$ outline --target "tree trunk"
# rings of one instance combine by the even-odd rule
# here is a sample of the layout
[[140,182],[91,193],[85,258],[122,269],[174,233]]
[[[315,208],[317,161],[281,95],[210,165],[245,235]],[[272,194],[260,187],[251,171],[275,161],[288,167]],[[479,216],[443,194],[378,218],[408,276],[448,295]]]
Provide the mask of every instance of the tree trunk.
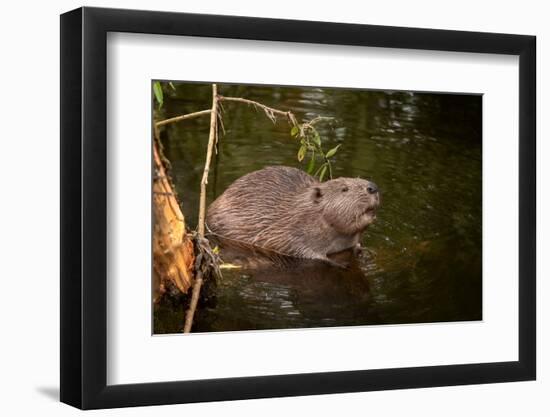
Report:
[[154,141],[153,149],[154,159],[153,204],[153,299],[155,304],[165,292],[168,284],[174,284],[183,294],[187,293],[193,282],[194,249],[191,237],[186,231],[184,217],[179,205],[171,183],[166,175],[166,170],[159,154],[156,141]]

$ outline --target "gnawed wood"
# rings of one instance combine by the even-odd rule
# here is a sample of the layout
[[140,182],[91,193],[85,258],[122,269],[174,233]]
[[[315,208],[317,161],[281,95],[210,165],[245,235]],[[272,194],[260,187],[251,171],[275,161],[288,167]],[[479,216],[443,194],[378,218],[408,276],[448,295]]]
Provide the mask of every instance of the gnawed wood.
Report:
[[184,217],[179,205],[174,191],[159,153],[156,141],[154,141],[153,149],[154,167],[153,194],[153,214],[154,218],[153,229],[153,301],[157,302],[166,290],[169,283],[174,284],[183,294],[187,293],[193,283],[194,249],[191,237],[186,230]]

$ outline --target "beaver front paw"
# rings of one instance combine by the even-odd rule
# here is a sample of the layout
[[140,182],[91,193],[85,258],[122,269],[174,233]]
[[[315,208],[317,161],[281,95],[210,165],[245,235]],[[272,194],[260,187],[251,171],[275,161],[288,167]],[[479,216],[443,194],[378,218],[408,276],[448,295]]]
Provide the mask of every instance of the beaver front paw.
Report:
[[356,256],[360,256],[363,252],[364,248],[362,247],[360,243],[357,243],[353,248],[353,254]]

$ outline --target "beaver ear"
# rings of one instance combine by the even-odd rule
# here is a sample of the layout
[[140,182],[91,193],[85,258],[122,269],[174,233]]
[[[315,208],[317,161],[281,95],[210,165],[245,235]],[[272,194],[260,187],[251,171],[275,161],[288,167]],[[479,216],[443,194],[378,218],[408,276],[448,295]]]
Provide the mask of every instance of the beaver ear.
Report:
[[321,187],[314,187],[312,193],[313,199],[315,202],[319,202],[323,195],[322,190],[319,188]]

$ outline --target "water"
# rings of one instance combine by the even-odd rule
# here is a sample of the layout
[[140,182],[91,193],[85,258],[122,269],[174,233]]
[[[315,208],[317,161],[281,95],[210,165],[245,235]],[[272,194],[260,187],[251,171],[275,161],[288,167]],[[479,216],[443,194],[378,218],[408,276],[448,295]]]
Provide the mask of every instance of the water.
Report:
[[[383,195],[377,221],[364,233],[363,241],[366,251],[348,271],[316,263],[301,263],[284,268],[249,268],[242,270],[225,270],[213,299],[201,307],[193,331],[216,331],[478,320],[482,318],[481,298],[482,278],[481,248],[482,186],[481,96],[315,88],[222,85],[219,94],[243,97],[280,109],[292,111],[300,121],[320,115],[335,118],[334,124],[319,126],[325,149],[342,144],[334,159],[334,176],[362,177],[376,182]],[[275,125],[260,112],[245,104],[225,102],[223,117],[225,134],[221,136],[218,155],[213,163],[208,194],[209,203],[240,176],[268,165],[301,166],[296,157],[298,146],[289,134],[290,126],[283,119]],[[166,154],[172,165],[172,174],[188,224],[196,226],[199,192],[209,128],[209,117],[204,117],[169,125],[161,134]],[[176,91],[167,93],[159,119],[210,108],[211,103],[210,84],[176,84]],[[155,312],[155,332],[178,332],[183,326],[181,309],[165,304]]]

